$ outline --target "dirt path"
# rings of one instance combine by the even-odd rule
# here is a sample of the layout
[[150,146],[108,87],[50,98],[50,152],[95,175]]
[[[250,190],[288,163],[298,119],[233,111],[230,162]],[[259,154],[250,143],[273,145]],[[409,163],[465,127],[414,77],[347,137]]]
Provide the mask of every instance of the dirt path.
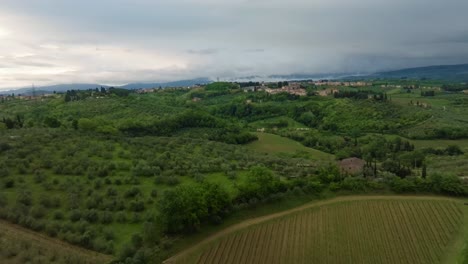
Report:
[[347,201],[369,200],[382,199],[402,199],[437,200],[456,200],[455,198],[451,198],[434,196],[410,196],[412,195],[405,196],[401,195],[399,196],[391,195],[381,195],[377,196],[344,196],[326,200],[320,201],[315,201],[295,208],[280,212],[244,221],[240,223],[226,228],[214,234],[209,236],[195,245],[184,250],[171,257],[163,262],[165,264],[169,264],[174,263],[179,258],[187,254],[189,254],[195,251],[199,248],[221,237],[249,226],[280,217],[296,212],[313,207],[325,205],[338,202]]
[[81,255],[87,259],[95,261],[97,263],[109,263],[113,258],[112,256],[103,254],[76,246],[70,244],[55,238],[50,237],[45,235],[2,220],[0,220],[0,231],[1,231],[12,236],[30,241],[42,247],[50,248],[55,247],[60,248],[61,250],[70,252],[71,251]]

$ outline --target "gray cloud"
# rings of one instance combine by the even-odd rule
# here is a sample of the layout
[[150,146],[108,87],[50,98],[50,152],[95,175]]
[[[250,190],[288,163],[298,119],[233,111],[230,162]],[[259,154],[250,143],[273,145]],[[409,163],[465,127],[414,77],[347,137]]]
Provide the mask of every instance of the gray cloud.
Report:
[[244,52],[249,53],[256,53],[265,52],[265,51],[264,49],[260,49],[256,48],[258,49],[245,49]]
[[[460,0],[352,0],[348,1],[330,0],[238,0],[226,1],[204,0],[178,0],[166,1],[134,0],[68,1],[58,0],[30,1],[4,0],[0,4],[0,89],[13,86],[30,85],[21,80],[37,78],[39,84],[70,82],[103,82],[115,84],[137,81],[161,81],[195,77],[230,78],[257,75],[304,73],[355,72],[366,72],[434,64],[468,63],[468,34],[466,30],[468,1]],[[35,54],[29,58],[21,56],[26,54]]]
[[196,50],[190,49],[186,51],[190,54],[207,55],[209,55],[218,53],[219,50],[217,49],[204,49]]
[[21,66],[42,67],[51,67],[55,66],[55,65],[51,63],[34,61],[16,60],[14,60],[9,63],[10,64],[5,65],[5,68],[9,67],[11,68]]

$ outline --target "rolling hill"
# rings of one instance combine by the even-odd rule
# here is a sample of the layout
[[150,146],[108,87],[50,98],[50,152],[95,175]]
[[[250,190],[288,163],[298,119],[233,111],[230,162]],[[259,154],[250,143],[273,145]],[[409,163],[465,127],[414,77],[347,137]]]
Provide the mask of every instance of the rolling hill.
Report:
[[[112,86],[118,88],[131,89],[139,89],[156,88],[160,87],[164,88],[169,87],[178,87],[191,86],[197,84],[208,83],[213,82],[207,78],[197,78],[195,79],[174,81],[172,82],[148,83],[131,83],[119,86]],[[36,94],[42,94],[47,93],[55,91],[58,92],[65,92],[68,90],[82,90],[93,89],[101,87],[111,87],[110,85],[106,85],[93,83],[75,83],[73,84],[62,84],[36,87]],[[32,87],[23,87],[25,88],[11,89],[4,91],[0,91],[0,94],[9,94],[13,93],[18,94],[32,94]]]
[[393,79],[397,78],[420,79],[429,79],[449,81],[468,81],[468,64],[460,64],[458,65],[444,65],[423,67],[411,68],[392,71],[382,72],[370,75],[369,77],[376,78],[386,78]]

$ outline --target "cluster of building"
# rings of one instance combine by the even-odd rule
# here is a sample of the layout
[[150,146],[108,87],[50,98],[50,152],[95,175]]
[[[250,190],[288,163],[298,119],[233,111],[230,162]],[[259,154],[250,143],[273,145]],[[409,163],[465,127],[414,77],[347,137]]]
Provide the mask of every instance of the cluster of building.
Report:
[[[153,93],[163,90],[163,88],[161,87],[156,87],[152,88],[143,88],[137,89],[134,91],[138,94],[142,94]],[[165,87],[164,90],[179,89],[194,89],[202,87],[203,86],[195,85],[193,85],[191,86],[170,87]]]
[[322,96],[327,96],[332,95],[336,93],[339,93],[339,90],[335,88],[328,88],[326,89],[325,89],[317,91],[317,95]]
[[300,83],[296,82],[291,82],[284,86],[276,88],[268,88],[268,86],[264,83],[258,86],[255,86],[243,87],[244,92],[249,92],[264,91],[269,94],[275,94],[286,93],[299,96],[306,96],[307,94],[306,90],[302,87]]
[[440,91],[441,89],[441,87],[433,86],[428,86],[410,85],[405,85],[405,86],[393,84],[384,84],[379,86],[382,88],[398,88],[413,89],[417,89],[419,88],[431,90],[436,90]]
[[157,88],[147,88],[145,89],[138,89],[137,88],[136,93],[141,94],[152,93],[157,91],[159,89]]
[[296,82],[290,82],[286,85],[281,87],[275,88],[268,88],[268,83],[261,83],[260,85],[256,86],[243,87],[242,89],[246,92],[264,91],[270,94],[286,93],[301,96],[306,96],[307,92],[301,84],[312,85],[325,88],[325,86],[334,86],[334,88],[328,88],[320,90],[321,89],[317,90],[316,94],[322,96],[327,96],[332,95],[339,92],[338,87],[361,87],[372,86],[372,83],[368,82],[361,81],[349,82],[333,81],[325,80],[316,80],[318,81]]
[[325,80],[318,80],[316,81],[311,81],[307,82],[316,86],[335,86],[354,87],[359,87],[372,86],[372,83],[362,81],[348,82],[333,81]]
[[307,94],[306,90],[302,88],[294,86],[288,85],[289,86],[284,86],[280,88],[275,89],[267,88],[266,88],[263,90],[269,94],[273,94],[286,93],[299,96],[306,96]]

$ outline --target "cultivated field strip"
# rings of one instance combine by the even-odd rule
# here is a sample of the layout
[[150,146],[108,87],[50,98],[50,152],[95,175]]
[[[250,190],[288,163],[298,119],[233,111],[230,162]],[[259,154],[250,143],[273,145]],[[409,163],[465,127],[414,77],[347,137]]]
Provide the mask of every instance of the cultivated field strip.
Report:
[[406,263],[410,264],[427,263],[439,263],[443,260],[445,252],[457,236],[457,232],[462,225],[463,215],[459,203],[453,200],[443,199],[409,199],[377,199],[344,201],[312,207],[261,223],[255,224],[226,235],[201,247],[193,252],[170,261],[170,263],[269,263],[337,263]]
[[102,254],[69,244],[59,240],[4,221],[0,220],[0,263],[4,264],[11,263],[59,263],[82,264],[93,264],[110,263],[114,257]]

